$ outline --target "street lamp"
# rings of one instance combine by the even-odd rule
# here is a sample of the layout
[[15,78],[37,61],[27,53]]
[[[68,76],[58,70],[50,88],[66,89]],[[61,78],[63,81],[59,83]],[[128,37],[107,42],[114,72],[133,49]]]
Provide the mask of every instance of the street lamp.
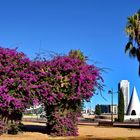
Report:
[[112,106],[111,116],[111,120],[113,123],[113,89],[112,89],[108,91],[108,94],[112,94],[112,98],[111,102]]
[[112,94],[111,102],[112,106],[111,119],[112,123],[113,121],[113,94],[115,93],[119,93],[117,92],[113,92],[113,89],[112,89],[108,91],[108,94]]

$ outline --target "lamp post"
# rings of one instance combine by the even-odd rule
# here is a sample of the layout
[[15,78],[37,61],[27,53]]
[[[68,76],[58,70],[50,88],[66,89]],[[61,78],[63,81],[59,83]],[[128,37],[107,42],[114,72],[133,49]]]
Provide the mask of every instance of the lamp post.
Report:
[[112,110],[111,115],[111,120],[113,123],[113,94],[116,93],[120,93],[118,91],[116,92],[112,91],[114,90],[112,89],[108,91],[108,94],[112,94],[111,101]]
[[113,123],[113,89],[112,89],[108,91],[108,94],[112,94],[111,103],[112,108],[111,115],[111,120]]

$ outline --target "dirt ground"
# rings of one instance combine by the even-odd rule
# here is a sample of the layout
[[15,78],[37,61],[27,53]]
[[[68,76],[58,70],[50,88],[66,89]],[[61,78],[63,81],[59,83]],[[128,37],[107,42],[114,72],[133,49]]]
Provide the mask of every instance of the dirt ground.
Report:
[[27,128],[26,131],[17,135],[9,135],[5,134],[1,136],[0,135],[0,140],[40,140],[57,139],[63,139],[67,140],[72,139],[81,140],[88,139],[92,140],[91,139],[95,140],[102,139],[106,140],[115,138],[115,139],[116,140],[120,140],[116,138],[128,138],[132,140],[140,140],[140,129],[123,128],[113,127],[104,127],[94,126],[80,125],[78,126],[79,130],[79,136],[77,137],[51,137],[44,133],[45,128],[45,124],[33,123],[24,122],[25,127]]

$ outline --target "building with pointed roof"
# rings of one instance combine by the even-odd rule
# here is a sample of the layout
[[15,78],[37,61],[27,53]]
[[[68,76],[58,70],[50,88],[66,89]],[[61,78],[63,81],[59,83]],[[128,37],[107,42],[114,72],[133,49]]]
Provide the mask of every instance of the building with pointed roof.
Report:
[[133,115],[140,116],[140,104],[136,89],[134,86],[132,93],[129,104],[127,111],[127,115]]
[[[119,84],[119,89],[117,90],[122,90],[124,97],[124,120],[140,120],[140,103],[138,95],[135,86],[133,89],[130,100],[129,102],[129,89],[130,89],[129,85],[129,81],[127,80],[121,80]],[[118,100],[119,98],[119,93],[118,95]],[[119,100],[118,101],[119,103]]]

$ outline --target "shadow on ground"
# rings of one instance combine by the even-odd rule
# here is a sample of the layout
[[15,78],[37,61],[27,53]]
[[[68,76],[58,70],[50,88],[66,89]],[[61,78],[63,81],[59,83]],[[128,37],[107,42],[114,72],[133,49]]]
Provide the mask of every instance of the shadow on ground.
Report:
[[[140,140],[140,138],[132,138],[134,137],[130,138],[112,138],[114,139],[110,138],[94,138],[94,136],[92,135],[88,135],[84,137],[77,137],[67,138],[69,137],[63,138],[65,140]],[[25,132],[38,132],[40,133],[47,134],[46,131],[46,126],[34,125],[29,125],[27,124],[23,126],[22,131]],[[56,137],[51,137],[47,140],[51,139],[50,140],[56,139],[59,140],[63,140],[62,139],[62,137],[59,139],[59,137],[55,138]],[[133,126],[130,127],[126,126],[125,127],[126,128],[139,129],[140,127],[136,126],[135,127]],[[124,126],[118,126],[120,127],[124,127]]]
[[46,126],[34,125],[24,125],[22,129],[22,131],[27,132],[37,132],[41,133],[46,134]]
[[129,125],[114,125],[113,127],[128,128],[133,129],[140,129],[140,126],[139,125],[135,126],[137,125],[131,125],[127,124]]

